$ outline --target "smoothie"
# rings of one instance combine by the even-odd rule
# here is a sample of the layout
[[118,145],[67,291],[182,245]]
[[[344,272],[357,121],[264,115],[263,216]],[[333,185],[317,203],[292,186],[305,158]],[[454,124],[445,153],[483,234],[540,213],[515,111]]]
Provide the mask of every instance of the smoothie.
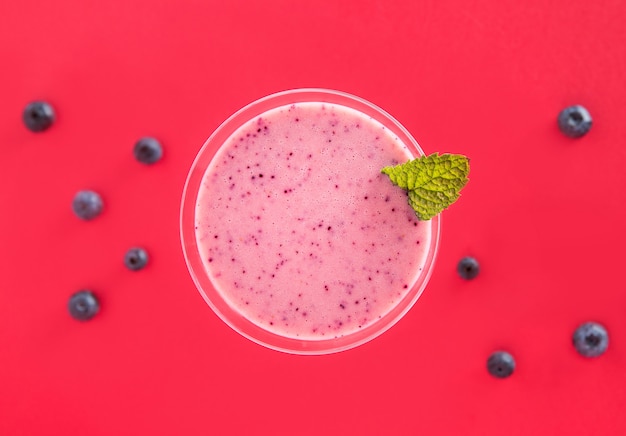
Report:
[[299,103],[272,109],[249,121],[232,134],[216,153],[204,174],[198,193],[195,212],[195,237],[204,267],[214,287],[233,309],[263,329],[285,337],[307,340],[321,340],[345,336],[376,323],[405,298],[417,280],[425,264],[432,237],[431,222],[417,220],[404,191],[393,186],[380,169],[413,158],[407,146],[379,122],[360,112],[341,105],[325,103]]

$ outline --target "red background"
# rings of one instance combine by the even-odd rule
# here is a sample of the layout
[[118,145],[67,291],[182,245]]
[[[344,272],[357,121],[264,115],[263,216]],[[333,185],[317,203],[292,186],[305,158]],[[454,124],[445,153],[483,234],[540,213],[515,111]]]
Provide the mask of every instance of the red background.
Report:
[[[69,1],[4,1],[0,6],[0,384],[0,435],[410,434],[523,435],[622,435],[626,433],[626,294],[624,287],[626,119],[626,8],[618,1],[412,1],[217,1],[112,0],[107,2]],[[457,152],[471,156],[471,180],[459,202],[444,214],[440,256],[427,291],[409,314],[387,333],[362,347],[334,355],[318,357],[291,356],[265,349],[232,332],[204,303],[188,275],[178,240],[179,202],[188,168],[204,140],[232,112],[261,96],[285,89],[310,86],[334,88],[359,95],[386,109],[410,130],[426,152]],[[572,330],[587,319],[603,323],[611,334],[608,352],[595,360],[578,356],[571,343]],[[595,118],[591,133],[577,141],[559,133],[555,120],[564,105],[584,104]],[[32,134],[21,124],[21,109],[32,99],[46,99],[57,109],[57,123],[44,133]],[[65,307],[70,294],[85,287],[101,296],[102,310],[90,323],[71,320]],[[71,213],[71,197],[80,189],[97,189],[106,201],[106,211],[95,221],[81,222]],[[135,140],[151,134],[164,143],[164,160],[150,167],[135,162],[131,152]],[[510,351],[518,361],[515,373],[505,380],[491,378],[484,367],[489,354],[498,348]],[[121,263],[126,249],[134,245],[146,246],[152,259],[146,270],[131,273]],[[482,271],[477,279],[468,283],[455,275],[456,262],[467,254],[480,259]]]

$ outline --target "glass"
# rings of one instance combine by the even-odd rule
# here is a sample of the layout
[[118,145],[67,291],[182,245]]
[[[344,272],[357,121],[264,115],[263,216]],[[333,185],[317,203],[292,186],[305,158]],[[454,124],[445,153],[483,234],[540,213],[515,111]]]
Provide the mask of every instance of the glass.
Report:
[[209,306],[226,324],[245,337],[263,346],[286,353],[316,355],[344,351],[370,341],[387,330],[400,320],[415,303],[423,291],[431,275],[437,253],[442,219],[438,216],[423,225],[430,225],[430,237],[424,262],[415,282],[404,296],[384,316],[363,328],[343,336],[328,338],[293,338],[271,331],[250,320],[228,302],[220,292],[210,275],[200,253],[196,229],[196,209],[199,191],[205,174],[217,152],[242,125],[272,109],[295,104],[314,102],[351,108],[380,123],[401,141],[415,157],[424,155],[417,142],[403,126],[385,111],[363,99],[343,92],[323,89],[296,89],[270,95],[254,102],[239,110],[218,127],[201,148],[192,165],[183,191],[180,221],[182,248],[189,271],[199,291]]

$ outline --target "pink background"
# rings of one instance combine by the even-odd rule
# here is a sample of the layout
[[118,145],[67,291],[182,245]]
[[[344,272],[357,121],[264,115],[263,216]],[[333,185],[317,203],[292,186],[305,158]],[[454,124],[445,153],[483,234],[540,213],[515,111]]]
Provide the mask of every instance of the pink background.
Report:
[[[626,120],[626,8],[618,1],[373,1],[124,1],[94,2],[72,0],[58,2],[18,1],[0,3],[0,208],[0,435],[412,434],[519,435],[622,435],[626,433],[626,293],[624,288]],[[280,90],[312,86],[338,89],[364,97],[390,112],[411,131],[426,152],[459,152],[471,156],[471,180],[458,204],[444,213],[440,256],[428,288],[407,316],[383,336],[355,350],[323,357],[291,356],[261,348],[232,331],[207,308],[188,275],[179,244],[178,219],[183,182],[196,152],[219,123],[248,102]],[[575,326],[587,320],[602,322],[611,334],[608,352],[595,360],[579,357],[570,341]],[[590,134],[576,141],[560,135],[555,120],[561,108],[576,103],[586,106],[595,120]],[[27,131],[20,118],[24,105],[35,98],[50,101],[57,113],[57,124],[39,135]],[[69,295],[87,287],[102,299],[101,313],[87,324],[72,320],[65,309]],[[71,212],[71,197],[80,189],[97,189],[107,203],[104,214],[92,222],[79,221]],[[164,145],[164,160],[148,168],[132,157],[133,142],[147,134],[157,137]],[[484,367],[489,353],[505,348],[516,357],[517,371],[505,381],[491,378]],[[145,245],[152,259],[145,270],[131,273],[121,263],[127,247]],[[455,275],[456,262],[466,254],[480,259],[482,271],[477,279],[468,283]]]

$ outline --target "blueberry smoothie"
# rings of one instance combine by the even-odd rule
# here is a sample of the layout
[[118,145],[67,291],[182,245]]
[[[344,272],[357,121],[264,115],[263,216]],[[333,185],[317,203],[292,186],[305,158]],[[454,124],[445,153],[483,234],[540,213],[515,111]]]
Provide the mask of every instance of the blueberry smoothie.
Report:
[[232,134],[216,153],[204,175],[198,193],[195,212],[195,236],[204,267],[214,287],[233,309],[258,326],[281,336],[306,340],[320,340],[341,337],[368,327],[389,313],[410,291],[424,267],[433,235],[430,221],[418,221],[404,191],[393,186],[380,170],[385,166],[398,164],[414,157],[403,142],[376,120],[354,109],[330,103],[298,103],[272,109],[249,121]]

